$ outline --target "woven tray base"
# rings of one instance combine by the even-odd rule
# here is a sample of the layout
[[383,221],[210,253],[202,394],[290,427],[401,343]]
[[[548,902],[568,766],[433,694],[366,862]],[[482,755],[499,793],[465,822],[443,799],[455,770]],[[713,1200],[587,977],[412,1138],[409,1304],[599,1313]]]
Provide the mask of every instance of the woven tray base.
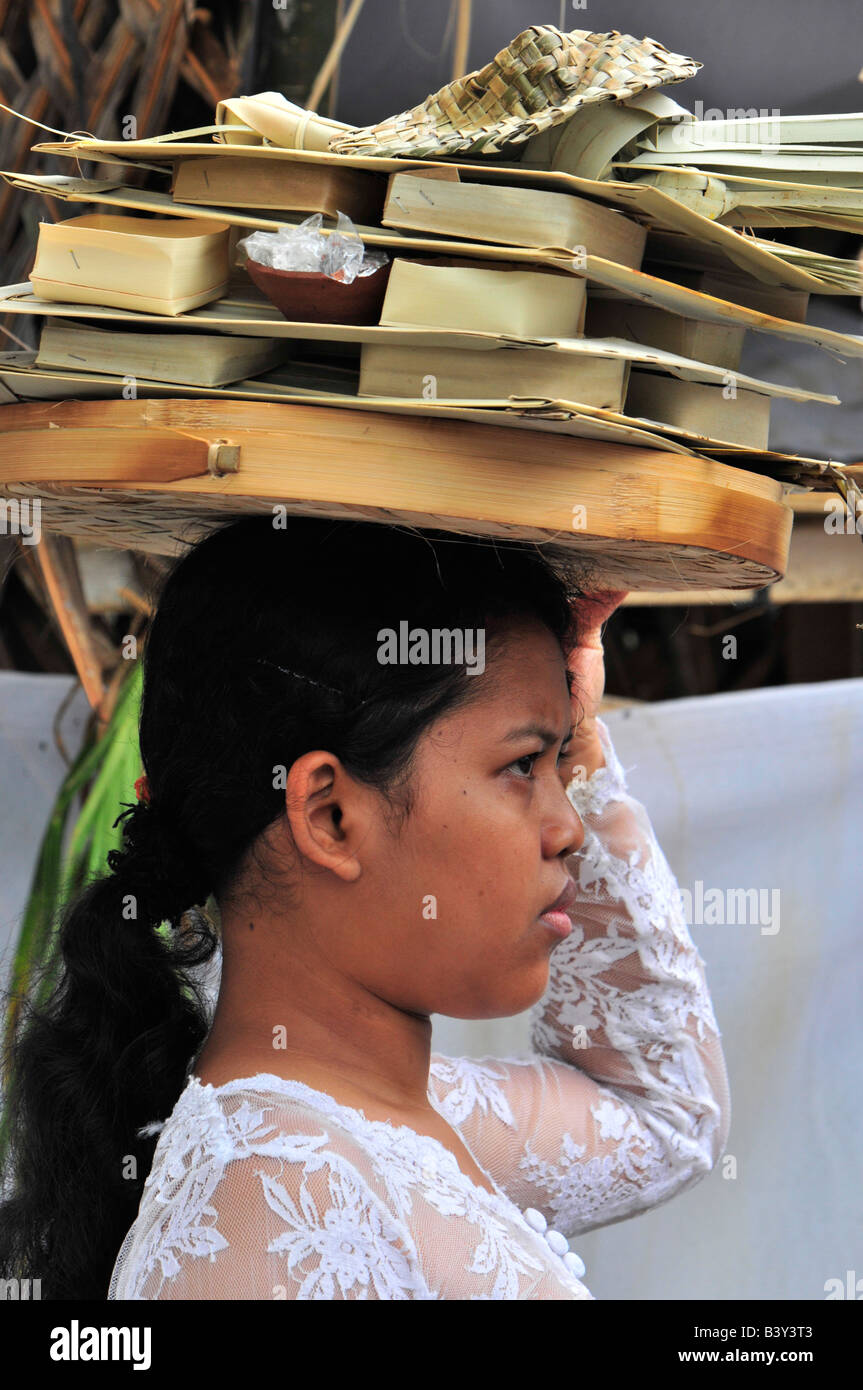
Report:
[[480,423],[313,406],[233,401],[140,399],[124,401],[71,401],[8,405],[0,409],[0,497],[40,499],[40,526],[109,545],[175,556],[212,528],[249,513],[273,514],[283,505],[289,513],[348,518],[518,540],[541,548],[550,558],[588,577],[596,587],[667,589],[764,587],[783,577],[793,519],[780,481],[701,457]]
[[[44,484],[0,485],[0,497],[40,497],[42,528],[114,547],[136,549],[156,555],[178,556],[213,529],[243,515],[273,512],[272,497],[219,498],[172,494],[169,499],[156,493],[80,487],[67,488]],[[594,587],[663,590],[762,588],[783,578],[782,571],[734,555],[693,546],[581,535],[564,545],[549,541],[548,533],[532,528],[446,519],[446,529],[459,534],[483,534],[536,542],[559,570],[589,578]],[[442,517],[374,507],[290,502],[291,513],[441,528]]]

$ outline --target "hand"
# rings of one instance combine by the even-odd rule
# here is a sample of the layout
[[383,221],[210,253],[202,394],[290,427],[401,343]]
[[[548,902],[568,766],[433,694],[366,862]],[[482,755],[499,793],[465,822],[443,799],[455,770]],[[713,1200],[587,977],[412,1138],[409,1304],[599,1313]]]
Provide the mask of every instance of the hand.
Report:
[[605,682],[604,657],[602,642],[602,626],[627,596],[629,591],[599,591],[573,601],[572,610],[577,622],[578,642],[569,655],[567,666],[572,675],[572,718],[577,727],[569,750],[560,763],[560,772],[566,787],[575,775],[585,779],[605,764],[605,758],[596,723]]

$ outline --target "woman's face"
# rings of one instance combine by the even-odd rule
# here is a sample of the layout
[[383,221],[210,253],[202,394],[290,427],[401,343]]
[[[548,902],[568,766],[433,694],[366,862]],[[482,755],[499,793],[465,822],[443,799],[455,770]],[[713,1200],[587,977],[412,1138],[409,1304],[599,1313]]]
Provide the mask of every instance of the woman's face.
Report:
[[[568,799],[558,764],[573,718],[562,651],[552,633],[540,622],[524,619],[508,626],[506,643],[490,649],[485,672],[469,678],[485,684],[474,702],[432,724],[418,744],[413,782],[415,802],[408,820],[390,832],[382,812],[368,822],[352,848],[363,868],[357,880],[340,885],[345,914],[328,924],[328,960],[394,1006],[423,1015],[437,1013],[466,1019],[516,1015],[535,1003],[546,992],[550,954],[563,939],[538,919],[567,885],[566,856],[579,849],[585,837],[582,822]],[[358,929],[354,908],[362,902],[371,921],[365,930]],[[549,740],[527,729],[532,724],[549,731]],[[350,806],[343,825],[350,830]]]

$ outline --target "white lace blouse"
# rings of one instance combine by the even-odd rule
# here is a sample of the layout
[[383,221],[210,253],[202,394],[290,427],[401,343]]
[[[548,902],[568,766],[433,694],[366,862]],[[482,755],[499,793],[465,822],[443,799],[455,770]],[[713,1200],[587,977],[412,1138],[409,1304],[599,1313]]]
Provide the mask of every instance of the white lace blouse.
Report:
[[404,1126],[376,1121],[301,1082],[263,1073],[214,1087],[192,1074],[168,1119],[146,1130],[161,1132],[136,1219],[116,1257],[108,1299],[431,1299],[464,1300],[593,1299],[581,1278],[585,1268],[567,1240],[657,1206],[696,1183],[718,1163],[731,1122],[726,1067],[702,960],[690,937],[675,881],[643,806],[630,795],[606,725],[599,721],[607,765],[567,791],[585,826],[585,843],[566,863],[579,891],[569,910],[574,931],[551,952],[548,991],[530,1012],[532,1054],[520,1057],[470,1059],[431,1054],[428,1100],[457,1133],[495,1190],[477,1186],[442,1142]]

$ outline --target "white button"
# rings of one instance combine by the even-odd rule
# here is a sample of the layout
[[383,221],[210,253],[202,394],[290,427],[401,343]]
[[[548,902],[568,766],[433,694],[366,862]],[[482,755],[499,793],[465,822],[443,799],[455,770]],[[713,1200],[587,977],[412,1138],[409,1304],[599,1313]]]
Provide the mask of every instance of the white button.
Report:
[[586,1269],[585,1264],[577,1254],[572,1251],[568,1251],[564,1256],[564,1262],[568,1269],[577,1279],[581,1279],[585,1273]]
[[535,1230],[539,1232],[544,1232],[547,1225],[546,1219],[542,1213],[536,1209],[531,1208],[524,1211],[524,1217],[528,1224]]
[[559,1232],[555,1230],[550,1230],[546,1232],[546,1240],[551,1249],[558,1255],[563,1255],[568,1251],[569,1247],[567,1239]]

